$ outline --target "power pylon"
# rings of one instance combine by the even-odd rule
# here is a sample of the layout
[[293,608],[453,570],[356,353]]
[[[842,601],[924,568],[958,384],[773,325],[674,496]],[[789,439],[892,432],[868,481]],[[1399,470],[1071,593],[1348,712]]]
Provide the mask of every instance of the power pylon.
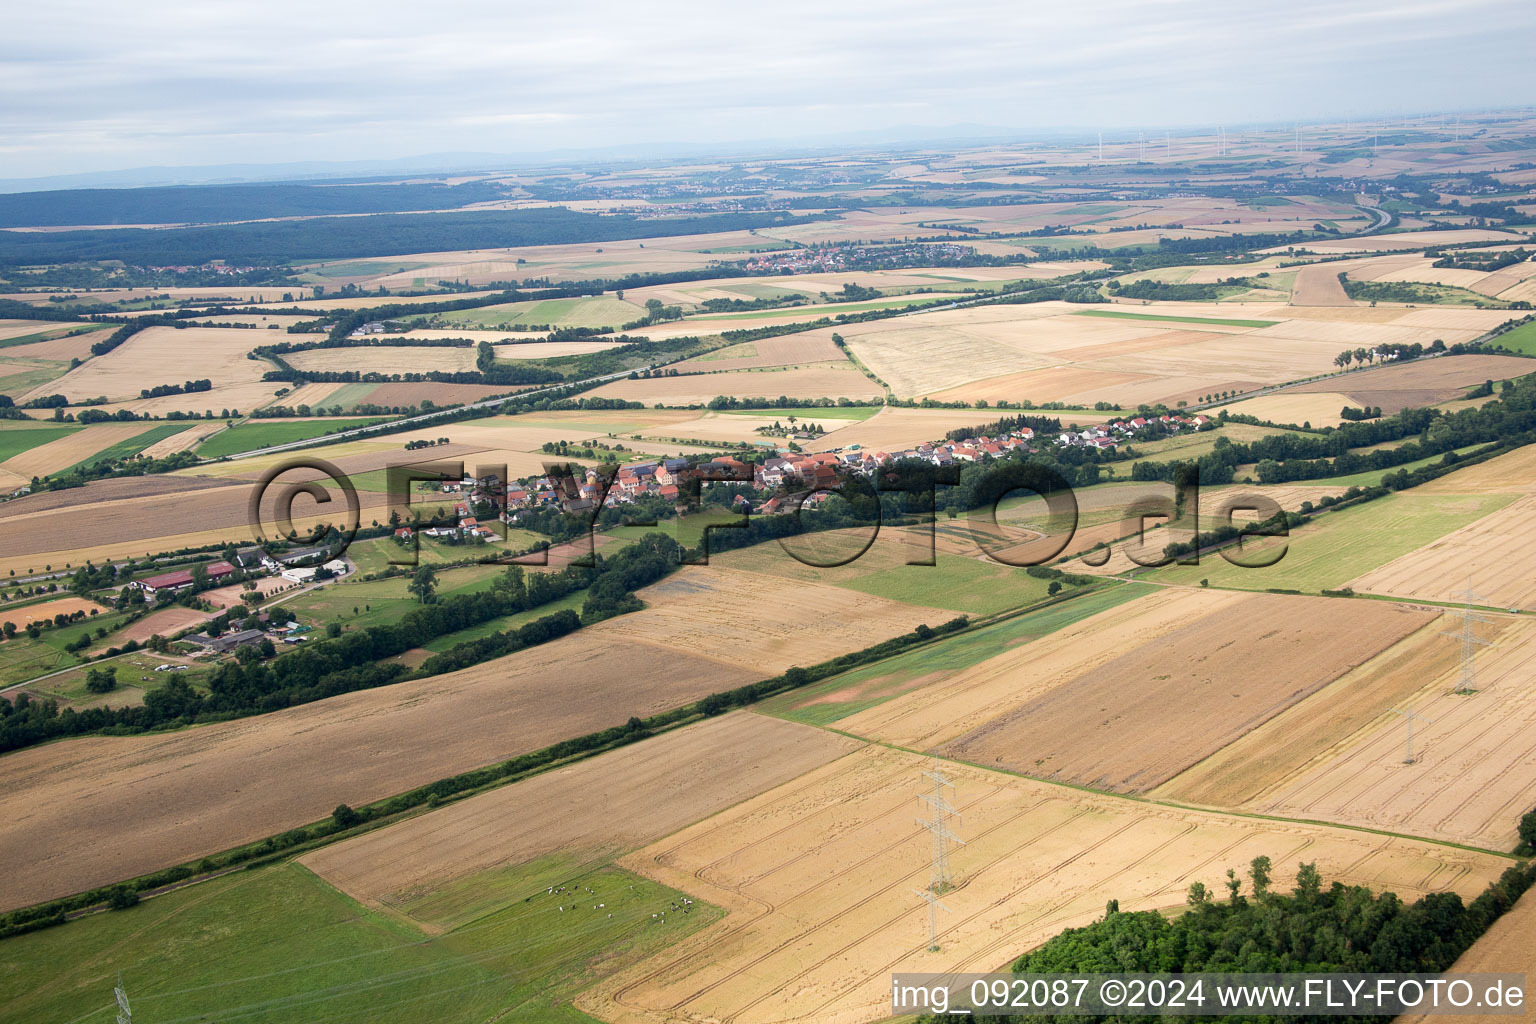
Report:
[[1413,754],[1413,725],[1416,720],[1422,720],[1433,725],[1433,720],[1419,715],[1410,709],[1401,709],[1391,708],[1390,712],[1403,716],[1405,720],[1406,728],[1405,755],[1403,759],[1403,764],[1413,764],[1416,760]]
[[926,889],[913,889],[913,893],[926,901],[929,906],[929,938],[928,951],[937,952],[940,948],[937,939],[937,910],[941,908],[947,912],[951,910],[942,903],[935,894]]
[[123,987],[120,971],[117,977],[117,984],[114,990],[115,1000],[119,1011],[116,1018],[116,1024],[131,1024],[131,1010],[128,998]]
[[1467,590],[1451,594],[1465,599],[1462,628],[1458,631],[1443,631],[1441,635],[1461,640],[1462,650],[1460,683],[1453,693],[1460,694],[1469,694],[1476,691],[1475,680],[1474,654],[1476,645],[1495,646],[1492,642],[1476,637],[1475,623],[1489,623],[1493,621],[1473,612],[1473,601],[1484,600],[1484,596],[1471,589],[1470,580]]
[[932,836],[932,871],[929,890],[936,894],[943,894],[954,887],[952,874],[949,867],[948,844],[951,840],[964,846],[964,842],[949,827],[949,819],[960,819],[959,813],[944,796],[945,790],[954,791],[954,782],[939,771],[936,766],[922,773],[922,778],[932,784],[932,793],[920,794],[919,799],[928,805],[932,813],[932,819],[917,818],[917,823],[929,830]]

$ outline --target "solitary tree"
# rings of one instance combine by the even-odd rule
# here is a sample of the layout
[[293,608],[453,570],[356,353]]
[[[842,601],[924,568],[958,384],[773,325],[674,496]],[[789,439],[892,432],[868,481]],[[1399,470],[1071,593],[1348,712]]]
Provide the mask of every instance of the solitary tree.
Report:
[[424,565],[418,568],[407,586],[408,591],[417,597],[418,601],[422,604],[432,603],[435,598],[436,571],[432,566]]

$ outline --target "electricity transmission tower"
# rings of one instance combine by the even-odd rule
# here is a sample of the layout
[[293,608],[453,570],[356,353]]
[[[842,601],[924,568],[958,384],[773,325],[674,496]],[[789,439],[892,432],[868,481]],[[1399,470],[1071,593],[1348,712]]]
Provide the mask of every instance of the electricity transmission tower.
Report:
[[951,909],[946,906],[930,891],[926,889],[913,889],[913,893],[929,903],[929,939],[928,950],[933,953],[940,950],[937,940],[937,910],[941,908],[947,912]]
[[120,973],[119,973],[114,991],[118,1012],[116,1019],[116,1024],[131,1024],[131,1011],[128,998],[124,989]]
[[1458,631],[1443,631],[1441,635],[1461,640],[1462,651],[1460,683],[1453,692],[1459,694],[1469,694],[1476,691],[1475,682],[1474,654],[1476,645],[1495,646],[1492,642],[1476,637],[1475,622],[1487,623],[1492,621],[1473,612],[1473,602],[1485,597],[1472,589],[1469,582],[1468,589],[1451,595],[1465,598],[1462,629]]
[[945,790],[954,791],[954,782],[939,771],[936,763],[933,768],[922,772],[922,778],[932,785],[932,791],[919,797],[928,807],[932,815],[931,819],[917,818],[917,822],[932,834],[932,869],[928,889],[913,891],[929,903],[929,951],[938,951],[937,932],[937,909],[950,910],[936,898],[954,887],[953,878],[949,865],[949,842],[964,843],[949,827],[950,819],[959,819],[960,815],[945,796]]
[[920,794],[919,799],[927,804],[932,814],[932,819],[917,818],[917,822],[932,833],[932,872],[929,889],[936,894],[941,894],[953,888],[953,878],[949,867],[948,842],[964,843],[949,827],[949,819],[959,820],[960,815],[944,796],[946,790],[954,791],[954,782],[935,768],[922,772],[922,778],[932,784],[932,793]]
[[1421,720],[1433,724],[1433,720],[1417,714],[1410,709],[1394,709],[1388,709],[1393,713],[1403,716],[1405,720],[1406,728],[1405,755],[1403,759],[1403,764],[1414,764],[1416,759],[1413,754],[1413,725],[1416,720]]

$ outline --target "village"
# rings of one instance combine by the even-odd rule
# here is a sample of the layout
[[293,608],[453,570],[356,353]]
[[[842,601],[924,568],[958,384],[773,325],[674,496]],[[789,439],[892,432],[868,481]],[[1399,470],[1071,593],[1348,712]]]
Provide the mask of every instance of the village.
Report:
[[[1135,438],[1161,437],[1213,427],[1215,421],[1205,415],[1147,415],[1114,418],[1103,423],[1045,435],[1026,425],[1004,432],[927,443],[901,450],[868,449],[856,444],[812,454],[786,448],[772,448],[756,463],[725,454],[704,459],[671,458],[621,464],[605,484],[606,473],[589,467],[581,478],[551,474],[510,481],[504,486],[496,474],[438,483],[436,492],[457,497],[450,516],[418,530],[423,536],[448,541],[493,542],[500,535],[482,520],[487,512],[506,525],[517,525],[528,512],[556,509],[572,515],[591,515],[600,508],[618,508],[650,498],[685,507],[693,482],[750,484],[754,497],[738,492],[729,499],[734,510],[760,514],[783,514],[816,507],[833,497],[843,479],[854,476],[873,477],[880,467],[913,460],[944,468],[1062,449],[1090,448],[1109,453]],[[419,527],[402,524],[393,531],[397,542],[412,543]]]

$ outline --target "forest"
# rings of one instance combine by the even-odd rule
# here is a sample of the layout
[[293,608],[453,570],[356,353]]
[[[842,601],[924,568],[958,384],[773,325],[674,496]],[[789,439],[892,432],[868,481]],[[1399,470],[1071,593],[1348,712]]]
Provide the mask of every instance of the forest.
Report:
[[0,231],[0,266],[111,259],[147,266],[201,264],[220,259],[236,265],[267,265],[300,260],[342,259],[417,253],[608,241],[742,230],[804,223],[821,218],[774,213],[705,215],[688,217],[642,218],[626,214],[591,214],[553,207],[537,209],[334,217],[228,224],[172,229],[118,228],[47,232]]

